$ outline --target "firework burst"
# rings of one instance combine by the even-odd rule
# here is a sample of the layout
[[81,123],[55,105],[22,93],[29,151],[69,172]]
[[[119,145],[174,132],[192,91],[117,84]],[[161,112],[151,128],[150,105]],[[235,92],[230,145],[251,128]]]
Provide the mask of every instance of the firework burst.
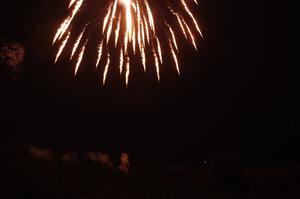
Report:
[[[178,74],[180,75],[180,69],[178,57],[179,49],[179,44],[176,42],[182,37],[191,43],[197,51],[196,36],[198,35],[203,36],[191,9],[198,5],[197,0],[103,0],[71,0],[69,4],[69,14],[59,27],[54,37],[53,44],[58,44],[58,51],[55,58],[55,63],[59,59],[67,44],[71,46],[70,60],[76,59],[75,69],[74,74],[76,75],[86,52],[87,46],[93,34],[97,34],[97,42],[95,46],[95,50],[97,54],[95,61],[95,68],[101,70],[103,84],[106,84],[108,72],[112,63],[112,59],[118,59],[120,75],[124,77],[126,85],[128,85],[130,74],[130,68],[131,60],[138,59],[145,72],[150,64],[154,64],[156,72],[157,79],[160,80],[160,68],[164,62],[164,56],[163,52],[172,58]],[[86,24],[81,22],[86,20]],[[77,32],[78,28],[82,31]],[[99,67],[102,62],[103,66]],[[161,49],[168,49],[164,51]]]

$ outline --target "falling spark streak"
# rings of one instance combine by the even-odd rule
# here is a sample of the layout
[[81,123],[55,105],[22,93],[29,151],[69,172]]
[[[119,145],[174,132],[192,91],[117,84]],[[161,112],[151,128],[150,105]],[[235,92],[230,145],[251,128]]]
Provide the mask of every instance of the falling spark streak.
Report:
[[196,20],[192,13],[188,7],[185,1],[186,0],[181,0],[181,1],[183,5],[183,6],[188,14],[189,14],[192,19],[195,26],[197,30],[201,36],[202,37],[203,37],[202,32],[200,29]]
[[117,4],[118,0],[115,0],[115,2],[113,8],[112,15],[109,22],[109,25],[107,33],[107,44],[108,44],[111,34],[113,23],[114,17],[115,19],[115,14],[117,6]]
[[128,38],[127,39],[129,38],[129,42],[131,41],[132,37],[132,23],[131,8],[131,0],[125,0],[126,14],[126,33]]
[[78,0],[76,3],[74,10],[73,10],[71,15],[63,22],[61,26],[58,30],[54,38],[53,43],[53,44],[58,40],[56,39],[61,39],[61,38],[68,29],[71,23],[78,12],[83,2],[83,0]]
[[128,35],[129,34],[125,33],[124,42],[124,48],[125,54],[127,54],[128,44]]
[[135,31],[133,31],[133,42],[132,40],[133,50],[133,51],[135,55],[136,48],[136,44],[135,35]]
[[148,14],[150,26],[153,32],[155,33],[155,29],[153,16],[151,10],[147,1],[148,0],[146,0],[145,4],[146,2],[146,5]]
[[[161,78],[160,69],[166,58],[165,53],[173,59],[179,76],[180,74],[178,55],[180,48],[180,42],[184,38],[193,45],[196,50],[198,49],[197,45],[195,32],[202,37],[202,33],[196,20],[192,12],[192,6],[198,6],[198,0],[189,1],[185,0],[179,0],[174,3],[170,3],[169,0],[154,1],[146,0],[106,0],[106,4],[97,4],[95,0],[70,0],[68,6],[69,14],[63,21],[55,33],[53,40],[53,44],[59,45],[55,60],[55,64],[64,50],[69,40],[74,41],[70,59],[71,60],[78,55],[75,70],[75,77],[77,73],[84,56],[87,52],[87,41],[100,32],[99,40],[95,42],[97,46],[96,69],[98,68],[104,54],[107,55],[104,67],[103,76],[103,85],[105,85],[108,78],[108,72],[115,60],[119,60],[119,65],[120,75],[125,77],[126,86],[128,86],[130,73],[130,61],[137,59],[146,73],[147,69],[147,64],[154,63],[156,75],[159,82]],[[96,6],[102,11],[96,13],[91,10],[89,10]],[[83,21],[85,16],[90,21],[83,26],[81,21]],[[81,27],[81,31],[79,35],[74,34]],[[87,5],[94,1],[94,6]],[[99,17],[101,21],[95,20],[90,20],[93,18],[98,19]],[[163,13],[158,16],[153,14],[157,13]],[[166,17],[169,15],[174,17]]]
[[146,36],[148,44],[150,43],[149,29],[148,26],[147,19],[144,17],[145,28],[146,30],[142,32],[145,32],[146,34]]
[[141,17],[139,5],[140,4],[136,3],[137,11],[137,25],[138,23],[137,27],[138,29],[137,38],[138,42],[140,51],[141,51],[141,46],[142,48],[141,43],[141,34],[140,30],[141,32],[140,28],[141,28],[139,24],[141,23]]
[[172,40],[175,47],[178,52],[178,48],[175,35],[174,32],[170,26],[169,29],[172,36]]
[[160,81],[160,76],[159,63],[157,55],[155,51],[153,49],[153,53],[155,61],[156,70],[158,81]]
[[112,21],[111,19],[107,32],[107,39],[106,43],[108,44],[111,34],[112,28]]
[[115,15],[117,7],[118,0],[115,0],[113,8],[112,17],[113,20],[115,17]]
[[111,11],[112,4],[111,3],[108,9],[108,12],[103,21],[103,24],[102,33],[104,33],[106,26],[108,22]]
[[69,8],[71,8],[73,4],[74,4],[76,0],[71,0],[69,4]]
[[143,46],[142,47],[142,53],[141,51],[142,60],[144,71],[145,73],[146,71],[146,59],[145,50]]
[[63,51],[68,40],[70,35],[70,32],[68,32],[68,33],[61,45],[57,54],[56,59],[55,57],[55,62],[54,62],[55,64]]
[[159,56],[160,61],[161,65],[163,63],[162,54],[160,43],[158,38],[156,37],[157,44],[157,48]]
[[173,13],[176,15],[177,19],[178,22],[185,37],[187,40],[187,35],[183,25],[183,21],[182,23],[181,19],[177,13]]
[[71,61],[75,53],[76,52],[79,45],[81,41],[83,35],[85,31],[86,27],[85,27],[82,32],[81,32],[74,45],[71,56],[70,55],[70,59]]
[[99,44],[98,49],[98,55],[96,63],[96,68],[97,68],[101,59],[103,47],[103,41]]
[[120,23],[121,17],[119,14],[118,22],[117,23],[117,27],[115,31],[115,48],[117,45],[120,32]]
[[110,56],[108,53],[107,58],[107,60],[104,71],[103,76],[103,85],[105,85],[107,77],[107,75],[110,63]]
[[185,21],[186,20],[182,20],[185,26],[188,31],[192,41],[192,43],[195,49],[198,50],[196,45],[194,37],[189,27]]
[[123,51],[121,48],[120,53],[120,62],[119,66],[120,72],[120,76],[122,74],[123,70],[124,58]]
[[142,33],[142,43],[144,47],[145,45],[145,32],[144,25],[145,24],[141,23]]
[[87,40],[82,48],[78,58],[77,63],[75,69],[75,76],[76,76],[80,65],[82,61],[83,56],[86,48]]
[[175,62],[176,68],[179,75],[180,75],[180,71],[177,57],[175,53],[172,45],[170,41],[169,42],[169,43],[172,55]]
[[127,57],[126,64],[126,87],[128,87],[129,80],[130,70],[130,65],[129,61],[130,61],[129,57]]

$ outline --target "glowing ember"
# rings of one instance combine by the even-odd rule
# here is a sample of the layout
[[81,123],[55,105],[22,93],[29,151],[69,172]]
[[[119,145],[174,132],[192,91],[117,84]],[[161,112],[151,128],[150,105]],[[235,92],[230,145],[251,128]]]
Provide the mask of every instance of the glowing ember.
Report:
[[[77,74],[88,44],[92,35],[96,33],[98,36],[97,46],[95,50],[97,51],[97,57],[95,61],[96,70],[100,64],[102,56],[106,57],[104,65],[101,69],[103,73],[103,85],[107,80],[110,67],[113,62],[113,57],[118,56],[120,74],[125,77],[126,86],[128,86],[130,74],[130,60],[138,59],[146,73],[147,65],[152,63],[155,67],[157,78],[160,81],[160,69],[166,54],[173,59],[177,71],[180,76],[180,70],[178,58],[179,48],[177,41],[182,37],[191,42],[191,43],[197,51],[197,46],[194,32],[201,36],[203,35],[196,20],[192,12],[192,8],[198,5],[198,0],[176,0],[172,1],[164,0],[159,1],[155,0],[152,1],[143,0],[70,0],[69,7],[70,13],[59,27],[53,39],[53,44],[59,42],[58,52],[55,58],[56,63],[69,41],[74,42],[70,56],[70,60],[77,55],[77,61],[75,67],[75,75]],[[87,17],[87,24],[81,24],[81,33],[75,33],[78,28],[79,21],[83,21],[83,17]],[[88,2],[93,2],[96,6],[90,6]],[[97,12],[93,12],[94,7],[98,8]],[[95,19],[103,19],[99,21],[95,21]],[[88,14],[92,15],[89,19]],[[92,13],[97,15],[93,17]]]

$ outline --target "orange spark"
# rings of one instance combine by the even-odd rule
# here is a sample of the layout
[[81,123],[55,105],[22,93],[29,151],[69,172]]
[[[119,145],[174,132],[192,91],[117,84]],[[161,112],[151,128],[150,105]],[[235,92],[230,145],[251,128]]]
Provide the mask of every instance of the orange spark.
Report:
[[110,56],[108,53],[107,58],[107,60],[104,71],[103,76],[103,85],[105,85],[107,77],[108,70],[109,68],[110,60]]
[[71,61],[73,57],[81,41],[83,35],[85,31],[86,28],[86,26],[80,34],[75,43],[73,47],[72,53],[70,57],[70,59]]
[[55,64],[63,51],[66,44],[69,38],[70,34],[70,32],[68,32],[67,36],[66,36],[61,45],[57,54],[56,58],[55,59]]
[[84,53],[86,46],[87,42],[87,40],[82,48],[78,58],[77,63],[75,69],[75,77],[77,74],[78,70],[83,58]]

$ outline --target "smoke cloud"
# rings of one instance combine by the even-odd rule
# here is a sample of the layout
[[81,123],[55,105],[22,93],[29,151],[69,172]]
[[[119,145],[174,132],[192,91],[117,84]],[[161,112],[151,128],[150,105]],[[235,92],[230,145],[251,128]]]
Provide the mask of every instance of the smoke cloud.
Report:
[[25,54],[25,47],[21,44],[13,41],[8,41],[2,40],[0,37],[0,75],[7,78],[11,79],[11,78],[15,77],[20,68],[21,64],[24,60]]
[[87,159],[91,161],[100,163],[107,166],[112,167],[112,164],[111,159],[109,155],[105,153],[89,152],[87,154]]
[[33,159],[44,160],[51,161],[49,160],[54,160],[54,155],[52,151],[48,149],[44,149],[33,146],[30,146],[28,150],[29,154]]
[[76,152],[70,152],[66,153],[61,156],[61,160],[64,162],[68,162],[77,163],[79,160],[78,156]]

